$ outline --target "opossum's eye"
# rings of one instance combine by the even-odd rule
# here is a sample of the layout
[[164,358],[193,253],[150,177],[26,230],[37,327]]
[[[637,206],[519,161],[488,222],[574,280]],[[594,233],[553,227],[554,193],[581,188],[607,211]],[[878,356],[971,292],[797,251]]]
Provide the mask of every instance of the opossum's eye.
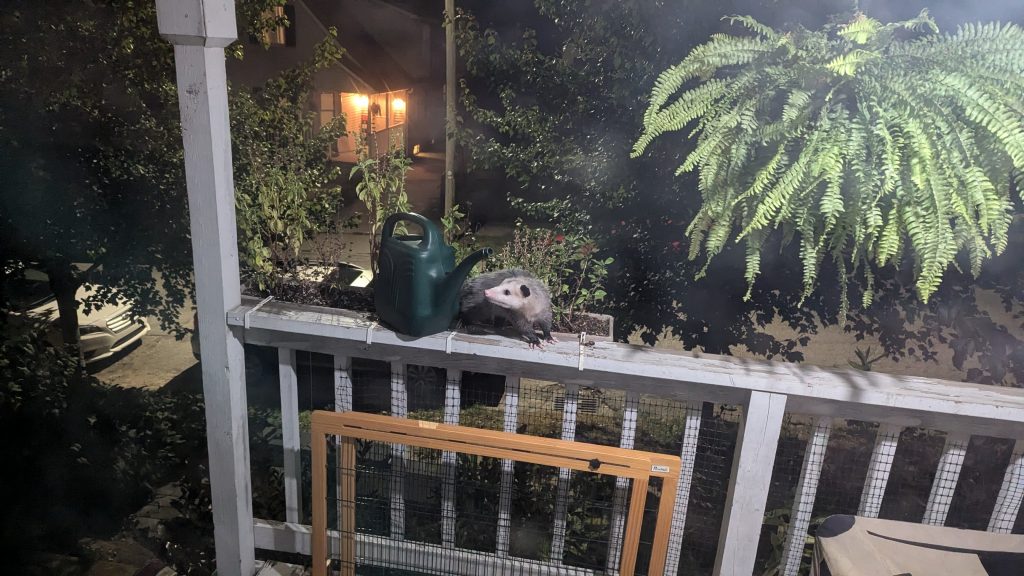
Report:
[[531,293],[530,290],[527,285],[524,284],[520,287],[523,297],[529,297]]
[[507,288],[504,292],[504,295],[509,296],[510,294],[510,292]]

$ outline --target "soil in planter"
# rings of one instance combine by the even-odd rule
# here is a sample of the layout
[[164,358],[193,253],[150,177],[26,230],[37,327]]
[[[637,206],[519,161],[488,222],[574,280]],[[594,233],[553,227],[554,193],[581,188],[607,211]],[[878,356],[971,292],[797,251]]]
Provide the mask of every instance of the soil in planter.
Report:
[[566,333],[576,333],[585,332],[590,335],[601,336],[610,336],[607,318],[603,318],[582,314],[573,317],[572,321],[565,319],[557,321],[552,331]]
[[330,285],[326,285],[311,281],[301,281],[280,284],[265,293],[260,293],[252,289],[247,289],[245,295],[260,297],[271,295],[277,300],[288,302],[343,309],[369,313],[374,313],[373,292],[369,288],[349,287],[341,287]]

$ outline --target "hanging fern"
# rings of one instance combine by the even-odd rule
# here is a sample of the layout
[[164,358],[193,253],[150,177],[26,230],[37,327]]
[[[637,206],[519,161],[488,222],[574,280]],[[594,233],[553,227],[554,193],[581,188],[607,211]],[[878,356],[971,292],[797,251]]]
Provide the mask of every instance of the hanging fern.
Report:
[[632,152],[636,158],[661,134],[689,129],[696,141],[677,172],[697,171],[703,203],[688,230],[691,260],[703,252],[708,262],[731,240],[746,242],[747,281],[753,283],[759,271],[761,242],[774,228],[798,243],[804,270],[804,297],[814,290],[822,258],[831,258],[839,271],[844,313],[848,275],[859,272],[866,288],[861,304],[871,304],[874,267],[901,263],[905,252],[914,264],[917,293],[925,302],[937,288],[945,271],[963,253],[977,275],[984,260],[1005,249],[1011,216],[1011,175],[1015,173],[1019,190],[1024,169],[1024,30],[1013,24],[964,25],[954,34],[941,34],[925,10],[914,20],[886,24],[859,14],[850,22],[815,31],[778,32],[748,17],[729,17],[753,33],[745,36],[717,34],[657,78],[644,119],[644,129]]

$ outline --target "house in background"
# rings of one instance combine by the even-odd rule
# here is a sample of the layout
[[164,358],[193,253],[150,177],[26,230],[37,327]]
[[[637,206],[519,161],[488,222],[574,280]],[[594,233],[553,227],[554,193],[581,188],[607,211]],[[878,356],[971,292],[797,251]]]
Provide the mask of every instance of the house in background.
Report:
[[269,33],[270,49],[263,49],[254,38],[244,59],[228,61],[228,76],[232,81],[257,86],[278,73],[313,57],[316,44],[328,36],[328,28],[333,27],[338,31],[337,43],[346,51],[341,64],[317,73],[309,107],[316,115],[318,128],[343,113],[347,120],[348,135],[339,139],[331,151],[332,159],[341,162],[355,162],[359,137],[365,137],[372,156],[394,147],[401,148],[408,154],[437,145],[443,148],[443,30],[440,26],[440,17],[434,22],[381,0],[292,0],[277,9],[279,15],[286,16],[290,25]]

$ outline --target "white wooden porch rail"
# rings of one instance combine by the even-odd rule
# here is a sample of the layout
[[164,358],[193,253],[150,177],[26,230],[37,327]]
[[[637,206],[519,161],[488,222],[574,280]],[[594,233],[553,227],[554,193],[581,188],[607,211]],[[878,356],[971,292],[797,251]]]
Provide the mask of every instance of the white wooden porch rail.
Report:
[[[852,371],[831,371],[808,366],[705,355],[602,342],[584,349],[584,370],[579,369],[580,348],[575,342],[554,344],[539,352],[513,340],[498,337],[442,334],[413,340],[377,326],[370,345],[365,334],[373,324],[355,312],[272,302],[252,311],[255,301],[246,301],[228,314],[228,324],[250,343],[331,354],[336,357],[337,410],[351,410],[350,356],[389,362],[392,367],[392,412],[399,416],[405,408],[404,364],[445,367],[448,371],[444,421],[458,423],[461,371],[507,374],[504,398],[504,430],[516,431],[521,377],[558,381],[566,386],[561,437],[574,439],[580,385],[625,391],[621,446],[631,448],[637,429],[637,398],[643,394],[686,403],[679,415],[684,431],[680,439],[684,465],[673,519],[674,529],[666,574],[676,574],[700,427],[700,401],[740,404],[744,408],[718,550],[715,574],[751,575],[776,450],[785,414],[815,417],[797,488],[782,573],[797,574],[833,420],[847,418],[880,423],[859,512],[874,517],[878,513],[902,428],[923,427],[947,432],[947,440],[922,522],[942,524],[950,506],[971,433],[1013,439],[1024,438],[1024,391],[936,380]],[[508,555],[509,501],[500,501],[496,551],[472,561],[473,555],[454,546],[453,486],[448,478],[442,499],[443,545],[457,555],[468,576],[488,566],[505,566],[495,559],[516,560]],[[1024,459],[1019,442],[1007,469],[1000,495],[992,512],[991,531],[1009,532],[1019,511],[1024,490]],[[308,529],[302,525],[255,520],[256,547],[309,553]],[[554,518],[551,560],[544,564],[524,563],[516,568],[524,573],[567,574],[571,567],[562,565],[568,475],[560,475]],[[401,491],[392,491],[392,539],[396,552],[417,544],[403,541],[393,526],[401,510]],[[612,530],[609,556],[618,555],[622,535]],[[298,506],[300,490],[286,490],[289,511]],[[280,354],[282,362],[293,362],[294,354]],[[282,378],[282,395],[290,382]],[[502,482],[511,481],[508,467]]]
[[[351,357],[383,360],[392,364],[392,413],[405,413],[405,365],[443,366],[454,380],[448,385],[444,420],[458,422],[458,384],[461,369],[507,375],[506,422],[514,428],[519,378],[557,380],[568,387],[587,386],[621,390],[631,397],[649,395],[690,404],[707,401],[741,405],[743,410],[716,561],[715,574],[745,576],[753,573],[758,537],[784,414],[816,416],[818,424],[802,468],[783,573],[794,574],[816,490],[831,419],[846,418],[880,423],[859,513],[877,516],[902,427],[925,427],[949,433],[923,522],[944,523],[972,433],[1017,440],[988,529],[1008,533],[1019,513],[1024,486],[1024,391],[853,371],[830,371],[804,366],[669,351],[612,343],[586,348],[566,342],[537,351],[505,338],[443,334],[414,340],[378,327],[368,345],[369,322],[355,313],[271,302],[257,310],[240,300],[224,49],[236,38],[234,0],[156,0],[160,34],[174,44],[197,286],[218,573],[224,576],[252,574],[255,548],[310,553],[309,527],[304,525],[294,369],[295,349],[334,355],[336,410],[352,409]],[[288,523],[276,523],[252,518],[242,340],[280,349]],[[403,539],[403,491],[391,490],[392,537],[357,540],[358,553],[370,559],[389,557],[389,550],[414,551],[403,558],[455,559],[446,572],[470,576],[495,573],[496,567],[514,566],[522,574],[585,574],[558,562],[520,563],[507,555],[507,522],[499,523],[499,547],[494,555],[455,549],[450,473],[444,509],[443,546],[429,547]],[[682,447],[684,475],[675,509],[667,575],[676,573],[700,425],[700,410],[686,410]],[[622,440],[632,443],[634,434],[624,422]],[[404,451],[397,446],[393,454],[400,462]],[[613,555],[622,538],[611,541]],[[564,538],[564,530],[555,525],[554,532]]]

